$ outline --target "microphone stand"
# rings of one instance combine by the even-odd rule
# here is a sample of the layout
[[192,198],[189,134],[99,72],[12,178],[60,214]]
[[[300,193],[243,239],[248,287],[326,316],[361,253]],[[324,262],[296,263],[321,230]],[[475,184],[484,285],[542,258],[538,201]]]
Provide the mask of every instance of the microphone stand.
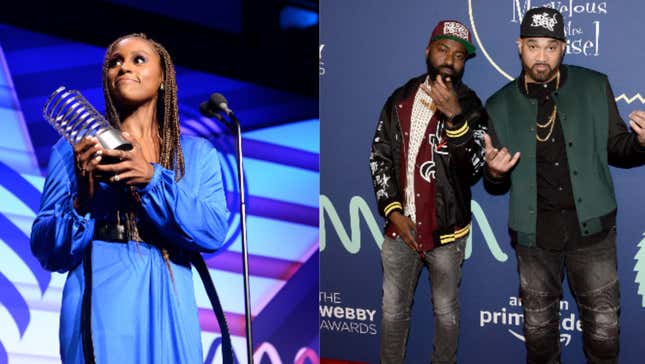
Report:
[[236,150],[238,181],[238,185],[240,196],[240,219],[242,246],[243,264],[243,275],[245,303],[245,326],[247,346],[247,364],[254,364],[253,356],[252,325],[250,299],[249,278],[248,255],[247,233],[246,224],[246,209],[244,180],[242,150],[242,146],[241,127],[239,121],[232,111],[225,114],[227,114],[232,123],[227,123],[220,114],[215,114],[217,118],[225,124],[236,135]]

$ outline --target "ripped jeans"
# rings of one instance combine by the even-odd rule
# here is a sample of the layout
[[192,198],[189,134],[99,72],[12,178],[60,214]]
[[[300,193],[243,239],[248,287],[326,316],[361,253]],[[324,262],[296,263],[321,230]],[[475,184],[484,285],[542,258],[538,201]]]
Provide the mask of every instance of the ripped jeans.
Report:
[[559,326],[560,300],[562,296],[562,284],[565,266],[569,285],[578,306],[582,322],[583,338],[583,347],[588,363],[599,364],[618,363],[619,339],[619,286],[617,272],[616,243],[616,232],[613,228],[602,241],[593,245],[569,251],[553,252],[539,248],[526,247],[519,245],[515,247],[520,278],[520,292],[524,313],[524,330],[527,352],[527,364],[547,364],[560,363],[560,337]]
[[435,324],[433,344],[432,364],[455,364],[459,332],[459,316],[458,289],[464,257],[466,238],[459,239],[453,243],[438,247],[426,253],[424,260],[421,260],[419,254],[413,251],[399,238],[394,240],[386,236],[381,253],[383,268],[383,294],[380,345],[380,363],[404,363],[407,339],[410,325],[410,311],[421,270],[424,266],[428,267]]

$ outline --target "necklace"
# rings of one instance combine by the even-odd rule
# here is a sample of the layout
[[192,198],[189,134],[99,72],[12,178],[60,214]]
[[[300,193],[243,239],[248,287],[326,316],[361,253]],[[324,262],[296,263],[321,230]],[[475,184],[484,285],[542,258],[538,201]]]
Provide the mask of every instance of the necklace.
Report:
[[[544,129],[549,128],[548,134],[542,139],[539,134],[539,130],[536,130],[536,139],[540,142],[544,142],[548,140],[552,134],[557,116],[557,105],[554,104],[553,110],[545,123],[541,124],[536,120],[536,126],[540,129]],[[556,85],[555,89],[558,90],[560,82],[560,71],[556,75]],[[525,75],[524,81],[525,89],[528,95],[528,81]]]
[[550,137],[553,131],[557,114],[557,105],[554,105],[553,111],[552,112],[549,118],[546,123],[542,124],[541,125],[539,122],[535,122],[539,129],[542,129],[549,128],[549,131],[547,135],[543,138],[540,137],[538,131],[536,131],[536,138],[539,142],[543,142],[547,141]]

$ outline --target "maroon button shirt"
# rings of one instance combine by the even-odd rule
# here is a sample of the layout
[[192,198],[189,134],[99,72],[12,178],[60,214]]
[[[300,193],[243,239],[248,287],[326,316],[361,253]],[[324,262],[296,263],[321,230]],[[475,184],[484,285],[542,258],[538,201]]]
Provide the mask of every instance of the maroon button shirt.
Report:
[[[427,127],[416,158],[414,174],[414,181],[416,216],[416,241],[422,245],[422,251],[431,250],[440,244],[433,241],[433,232],[436,226],[434,176],[435,163],[433,157],[437,157],[434,153],[434,149],[440,150],[446,146],[442,137],[437,136],[438,113],[434,113]],[[403,100],[396,106],[402,132],[401,165],[406,167],[401,169],[401,195],[405,196],[405,191],[407,184],[406,172],[409,148],[412,107],[416,93]],[[394,225],[391,223],[385,233],[394,239],[397,235]],[[404,196],[402,204],[406,204]]]

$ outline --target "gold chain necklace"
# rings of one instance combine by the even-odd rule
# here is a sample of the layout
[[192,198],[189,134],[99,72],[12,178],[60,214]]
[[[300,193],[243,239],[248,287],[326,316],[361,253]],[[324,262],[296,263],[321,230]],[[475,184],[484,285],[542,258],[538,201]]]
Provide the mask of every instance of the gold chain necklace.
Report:
[[549,118],[545,124],[539,124],[537,121],[536,124],[539,128],[545,128],[550,127],[548,134],[543,138],[540,138],[539,133],[538,135],[538,131],[536,128],[536,138],[539,142],[543,142],[547,141],[550,137],[553,131],[555,123],[557,112],[557,105],[554,105],[553,111],[552,112]]
[[[540,142],[544,142],[548,140],[552,134],[557,116],[557,105],[554,104],[554,107],[548,119],[544,124],[540,124],[540,123],[536,121],[536,126],[540,129],[550,128],[548,134],[543,138],[539,137],[538,130],[536,130],[536,139]],[[560,89],[559,88],[560,80],[560,72],[558,71],[556,75],[556,90]],[[528,96],[528,83],[526,75],[524,79],[525,89]]]

